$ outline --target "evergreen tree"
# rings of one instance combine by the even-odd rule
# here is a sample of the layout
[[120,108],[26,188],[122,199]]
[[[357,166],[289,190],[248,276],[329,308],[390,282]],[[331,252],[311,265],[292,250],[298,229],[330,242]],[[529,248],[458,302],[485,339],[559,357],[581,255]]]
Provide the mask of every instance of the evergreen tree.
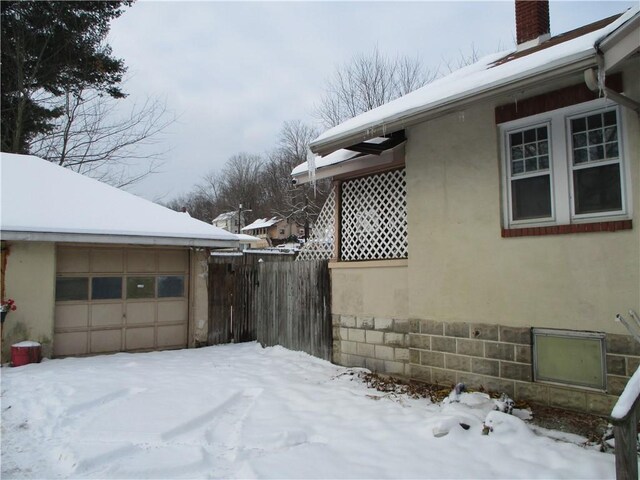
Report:
[[17,153],[28,153],[30,141],[37,135],[48,132],[52,128],[54,120],[63,115],[63,110],[54,99],[68,93],[90,88],[114,98],[124,98],[124,93],[118,88],[126,69],[122,60],[112,56],[111,48],[105,42],[111,20],[120,16],[123,11],[122,7],[131,5],[132,0],[55,2],[51,1],[4,1],[0,2],[1,14],[1,58],[2,72],[0,82],[1,124],[1,151]]

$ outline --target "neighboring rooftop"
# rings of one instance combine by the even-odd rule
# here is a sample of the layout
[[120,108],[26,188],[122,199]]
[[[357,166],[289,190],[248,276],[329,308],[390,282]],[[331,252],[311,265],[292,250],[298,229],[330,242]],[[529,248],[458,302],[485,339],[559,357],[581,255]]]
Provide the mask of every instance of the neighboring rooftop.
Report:
[[265,218],[258,219],[249,225],[245,226],[241,231],[248,231],[257,229],[262,228],[268,228],[281,221],[281,219],[277,217],[273,217],[269,219]]
[[222,213],[212,220],[212,224],[220,221],[225,221],[229,219],[233,219],[237,218],[239,212],[235,211],[229,211],[231,212],[226,212]]
[[191,217],[185,213],[177,212],[34,156],[2,153],[0,157],[0,229],[4,240],[20,240],[173,245],[207,247],[233,247],[238,245],[238,237],[226,231]]

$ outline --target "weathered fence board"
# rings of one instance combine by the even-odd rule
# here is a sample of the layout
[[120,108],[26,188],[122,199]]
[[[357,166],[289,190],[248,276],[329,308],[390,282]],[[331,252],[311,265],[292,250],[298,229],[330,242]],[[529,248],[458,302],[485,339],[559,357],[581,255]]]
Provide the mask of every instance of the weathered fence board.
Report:
[[332,341],[330,302],[330,279],[327,261],[290,262],[284,261],[245,264],[242,257],[230,257],[228,263],[211,263],[210,268],[210,323],[209,343],[214,344],[257,340],[265,346],[280,345],[293,350],[299,350],[330,361]]

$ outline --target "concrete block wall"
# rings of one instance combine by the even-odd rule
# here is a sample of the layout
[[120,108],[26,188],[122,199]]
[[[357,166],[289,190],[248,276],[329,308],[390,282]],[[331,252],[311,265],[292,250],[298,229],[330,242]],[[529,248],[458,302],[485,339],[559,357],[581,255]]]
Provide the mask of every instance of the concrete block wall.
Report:
[[469,388],[505,393],[515,399],[601,415],[609,415],[618,397],[628,381],[640,364],[640,345],[631,336],[608,334],[606,338],[607,392],[567,386],[533,382],[531,334],[530,329],[480,323],[450,323],[431,320],[412,320],[334,315],[334,363],[346,366],[366,367],[372,371],[449,387],[463,381]]
[[408,346],[410,323],[407,319],[398,319],[363,316],[333,315],[333,322],[333,362],[340,365],[366,368],[378,373],[384,373],[401,377],[407,377],[409,370],[409,350]]

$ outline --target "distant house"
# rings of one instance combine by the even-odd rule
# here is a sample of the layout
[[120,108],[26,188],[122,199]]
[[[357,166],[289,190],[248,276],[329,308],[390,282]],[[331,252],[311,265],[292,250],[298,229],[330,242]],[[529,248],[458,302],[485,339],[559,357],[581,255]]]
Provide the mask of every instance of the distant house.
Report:
[[184,213],[176,212],[36,157],[1,153],[0,174],[2,215],[0,221],[2,257],[2,300],[15,299],[17,310],[9,313],[4,323],[3,359],[7,358],[8,346],[17,341],[32,340],[42,342],[44,356],[60,356],[189,347],[207,341],[208,323],[207,260],[211,249],[234,247],[239,243],[235,235],[195,219]]
[[216,227],[221,228],[228,231],[232,233],[240,233],[240,228],[243,223],[244,225],[244,212],[240,211],[231,211],[220,214],[212,220],[212,224]]
[[[310,144],[317,156],[315,178],[333,178],[334,188],[299,259],[331,258],[335,362],[449,386],[461,382],[473,387],[505,392],[517,399],[606,414],[640,363],[640,346],[614,318],[617,312],[640,311],[640,231],[635,223],[640,207],[640,18],[639,7],[560,35],[550,37],[548,1],[516,1],[517,46],[513,51],[494,54],[385,105],[351,119],[325,132]],[[309,167],[305,162],[291,173],[298,183],[310,181]]]
[[261,218],[241,229],[243,233],[255,236],[265,241],[260,247],[275,246],[284,242],[292,236],[300,237],[304,235],[304,228],[300,227],[297,223],[276,217],[270,218]]

